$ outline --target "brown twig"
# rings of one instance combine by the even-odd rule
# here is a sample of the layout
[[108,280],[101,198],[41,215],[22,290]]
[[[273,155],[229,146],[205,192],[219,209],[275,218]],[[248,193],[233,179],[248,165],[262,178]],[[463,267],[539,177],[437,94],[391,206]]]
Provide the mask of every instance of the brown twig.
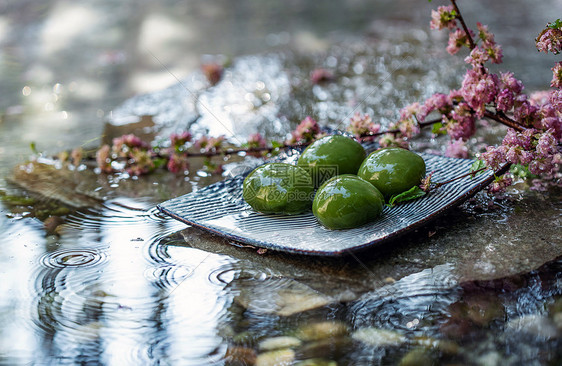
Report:
[[485,111],[484,116],[488,118],[492,119],[506,126],[514,129],[519,132],[525,131],[525,127],[520,125],[518,123],[501,112],[495,112]]
[[469,42],[469,46],[471,50],[475,48],[476,44],[473,39],[466,24],[456,3],[456,0],[450,0],[453,6],[456,13],[456,18],[460,21],[461,25],[467,36],[467,38]]

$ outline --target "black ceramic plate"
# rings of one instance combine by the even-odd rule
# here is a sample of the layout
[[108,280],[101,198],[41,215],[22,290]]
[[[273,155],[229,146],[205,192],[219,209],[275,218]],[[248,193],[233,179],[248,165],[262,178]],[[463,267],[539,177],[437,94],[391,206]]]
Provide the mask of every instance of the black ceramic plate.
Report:
[[[493,172],[487,172],[473,177],[469,176],[445,185],[423,197],[391,208],[385,207],[381,218],[375,222],[357,228],[346,230],[329,230],[322,227],[311,213],[296,215],[264,214],[253,211],[242,199],[242,185],[244,177],[240,176],[211,185],[192,193],[162,203],[157,207],[164,213],[178,220],[238,242],[246,243],[257,247],[302,254],[328,256],[337,256],[368,247],[373,247],[419,227],[459,204],[492,182],[494,178]],[[441,182],[469,173],[473,160],[457,159],[425,154],[421,154],[426,163],[428,173],[434,171],[432,181]]]

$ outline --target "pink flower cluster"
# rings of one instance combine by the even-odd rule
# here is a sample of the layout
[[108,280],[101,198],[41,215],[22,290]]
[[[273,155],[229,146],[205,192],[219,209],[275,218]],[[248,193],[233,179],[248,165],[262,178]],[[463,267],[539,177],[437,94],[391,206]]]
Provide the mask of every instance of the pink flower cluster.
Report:
[[445,155],[449,157],[460,158],[468,158],[469,156],[468,152],[468,148],[465,143],[465,141],[461,138],[458,139],[449,141],[445,153]]
[[476,120],[474,111],[469,107],[467,103],[462,102],[455,106],[449,117],[443,115],[443,120],[445,124],[446,131],[453,140],[463,140],[465,141],[475,133],[476,129]]
[[460,92],[467,105],[475,111],[477,117],[482,118],[484,115],[486,104],[493,102],[499,91],[499,80],[497,75],[488,73],[481,69],[469,69],[465,75]]
[[[464,46],[469,47],[470,45],[469,38],[464,30],[460,28],[456,28],[454,31],[449,34],[449,38],[448,45],[446,49],[449,54],[454,55]],[[470,37],[474,37],[474,32],[471,30],[469,30]]]
[[177,174],[183,172],[189,171],[189,166],[188,155],[180,153],[173,152],[169,157],[166,167],[171,173]]
[[125,157],[134,149],[148,149],[149,145],[134,134],[129,134],[116,138],[114,138],[112,142],[112,151],[121,157]]
[[544,29],[536,40],[536,46],[539,51],[546,53],[551,52],[555,54],[562,52],[562,29],[549,27],[549,28]]
[[437,10],[432,10],[431,14],[431,18],[430,27],[432,29],[440,30],[445,28],[451,30],[455,28],[457,24],[456,19],[456,11],[455,13],[454,8],[451,4],[450,6],[439,6]]
[[551,69],[553,72],[553,77],[550,86],[556,88],[562,88],[562,61],[557,63],[556,63],[554,67]]
[[416,116],[420,122],[423,122],[430,113],[434,111],[438,111],[440,115],[446,115],[452,111],[454,93],[448,95],[440,93],[436,93],[429,97],[425,102],[420,108]]
[[113,169],[111,165],[111,148],[110,146],[106,144],[101,147],[96,153],[96,162],[102,173],[109,173],[113,172]]
[[[252,149],[259,149],[264,148],[267,146],[267,142],[265,138],[259,133],[255,133],[250,135],[245,145],[247,148]],[[262,151],[249,152],[248,154],[255,157],[264,156],[268,152],[264,150]]]
[[305,143],[310,142],[317,138],[321,131],[319,126],[316,120],[309,116],[306,116],[299,124],[296,128],[291,134],[291,138],[287,139],[286,144],[293,145],[291,144]]
[[198,149],[203,153],[209,153],[219,151],[222,147],[222,146],[225,141],[225,136],[209,137],[204,135],[195,141],[193,145],[196,149]]
[[171,147],[175,149],[173,150],[179,151],[183,151],[186,146],[186,144],[192,140],[192,135],[188,131],[184,131],[180,133],[173,133],[170,137]]
[[489,187],[488,190],[491,193],[499,193],[504,192],[506,188],[510,186],[513,182],[513,178],[512,178],[511,174],[505,174],[497,178],[496,176],[496,178]]
[[[372,120],[369,114],[365,114],[363,115],[359,112],[355,112],[355,114],[351,117],[350,122],[346,130],[354,135],[358,139],[365,135],[371,134],[375,134],[379,132],[381,127],[380,124],[375,124]],[[363,141],[371,141],[376,137],[372,136],[373,137],[363,137]]]
[[420,132],[420,127],[416,116],[421,110],[422,106],[417,102],[415,102],[405,107],[400,110],[400,120],[396,124],[390,127],[399,129],[402,136],[407,138],[411,138]]
[[530,128],[520,132],[509,129],[501,145],[497,147],[488,146],[485,153],[480,154],[480,158],[485,162],[487,166],[495,170],[506,162],[514,164],[528,165],[529,170],[532,174],[552,177],[560,172],[560,162],[562,162],[562,154],[558,148],[558,140],[554,137],[552,128],[546,131],[540,131]]
[[398,147],[406,149],[409,149],[409,143],[407,139],[401,136],[397,136],[396,134],[389,133],[385,133],[378,141],[381,148],[394,147]]

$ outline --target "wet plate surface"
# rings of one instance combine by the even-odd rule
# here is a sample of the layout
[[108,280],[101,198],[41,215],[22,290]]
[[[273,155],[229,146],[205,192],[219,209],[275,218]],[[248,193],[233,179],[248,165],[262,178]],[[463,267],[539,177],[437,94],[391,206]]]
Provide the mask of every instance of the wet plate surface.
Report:
[[[421,226],[459,204],[490,183],[494,178],[493,173],[487,172],[473,178],[469,176],[444,185],[422,198],[389,208],[385,207],[381,218],[374,222],[350,230],[329,230],[322,227],[311,213],[296,215],[264,214],[253,211],[242,199],[242,185],[244,177],[240,176],[214,184],[192,193],[162,203],[157,207],[164,213],[178,220],[239,242],[250,244],[259,247],[281,251],[312,255],[337,256],[353,251],[379,245]],[[473,161],[464,159],[456,159],[426,154],[421,154],[426,163],[428,173],[434,171],[432,181],[443,182],[469,172]]]

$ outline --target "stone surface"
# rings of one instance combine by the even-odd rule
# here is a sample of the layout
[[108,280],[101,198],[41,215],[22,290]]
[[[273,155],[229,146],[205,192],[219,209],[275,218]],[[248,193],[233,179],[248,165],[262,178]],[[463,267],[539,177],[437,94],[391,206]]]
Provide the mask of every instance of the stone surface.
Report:
[[387,330],[383,329],[373,328],[361,328],[356,331],[352,334],[352,338],[356,340],[360,341],[371,346],[379,347],[392,346],[396,346],[406,342],[408,340],[404,336],[394,331]]
[[288,349],[272,351],[260,354],[257,357],[255,365],[258,366],[287,366],[292,365],[295,358],[295,351]]
[[259,349],[267,351],[272,350],[286,348],[292,348],[299,347],[302,343],[298,338],[286,336],[281,336],[279,337],[268,338],[261,341],[258,346]]

